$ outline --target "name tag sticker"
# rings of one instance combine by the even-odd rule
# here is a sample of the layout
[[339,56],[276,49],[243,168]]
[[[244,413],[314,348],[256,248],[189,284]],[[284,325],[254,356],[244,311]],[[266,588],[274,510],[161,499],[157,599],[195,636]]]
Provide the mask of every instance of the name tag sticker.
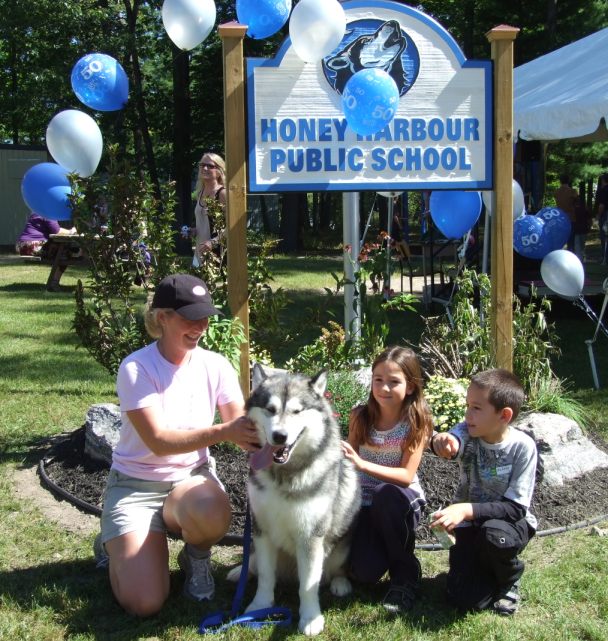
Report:
[[510,474],[512,470],[512,465],[506,465],[502,466],[497,466],[496,469],[496,475],[501,476]]

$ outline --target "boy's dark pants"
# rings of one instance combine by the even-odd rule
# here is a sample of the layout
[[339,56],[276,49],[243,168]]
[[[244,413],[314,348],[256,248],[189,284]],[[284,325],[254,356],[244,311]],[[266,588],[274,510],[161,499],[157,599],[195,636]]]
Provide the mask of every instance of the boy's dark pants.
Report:
[[364,583],[376,583],[388,570],[392,584],[401,585],[408,583],[417,584],[420,578],[420,565],[415,555],[415,531],[419,523],[424,502],[417,493],[412,490],[383,482],[375,488],[371,505],[362,508],[356,524],[351,547],[350,565],[351,573],[355,579]]
[[518,558],[518,554],[524,549],[534,532],[523,519],[513,524],[502,520],[493,519],[470,527],[460,527],[455,529],[456,543],[449,550],[449,570],[447,580],[448,599],[458,608],[464,610],[478,610],[485,609],[507,592],[522,575],[524,570],[524,562]]

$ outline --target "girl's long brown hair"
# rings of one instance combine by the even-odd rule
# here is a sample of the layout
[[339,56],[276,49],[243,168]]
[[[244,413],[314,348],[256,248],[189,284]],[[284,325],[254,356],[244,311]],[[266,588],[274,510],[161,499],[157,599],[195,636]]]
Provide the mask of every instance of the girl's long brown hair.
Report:
[[[423,395],[423,383],[422,372],[419,360],[414,351],[408,348],[394,346],[387,348],[377,356],[372,365],[372,378],[375,368],[380,364],[386,362],[393,362],[399,366],[408,382],[413,387],[413,391],[404,398],[400,420],[408,422],[410,426],[410,431],[403,447],[404,451],[407,447],[410,452],[415,450],[422,441],[428,439],[433,430],[431,414]],[[369,433],[371,428],[376,425],[380,416],[380,408],[371,390],[367,403],[356,408],[352,411],[350,419],[350,431],[356,446],[369,442]]]

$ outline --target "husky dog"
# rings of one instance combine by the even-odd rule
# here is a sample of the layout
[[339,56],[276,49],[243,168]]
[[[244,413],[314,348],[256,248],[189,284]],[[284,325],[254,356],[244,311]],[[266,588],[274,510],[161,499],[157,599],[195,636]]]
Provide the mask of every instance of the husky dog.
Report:
[[330,406],[324,396],[327,380],[326,372],[322,372],[312,378],[287,373],[267,376],[257,364],[254,368],[254,389],[247,403],[248,416],[257,426],[262,448],[250,458],[251,472],[248,482],[248,492],[253,521],[253,538],[255,553],[252,557],[251,571],[258,574],[257,592],[247,611],[269,607],[273,604],[276,577],[299,579],[300,611],[299,630],[310,637],[323,631],[324,619],[319,606],[318,590],[322,577],[329,582],[333,595],[342,596],[350,593],[351,585],[344,572],[349,550],[351,526],[360,506],[360,491],[357,473],[353,465],[343,455],[340,442],[340,431]]

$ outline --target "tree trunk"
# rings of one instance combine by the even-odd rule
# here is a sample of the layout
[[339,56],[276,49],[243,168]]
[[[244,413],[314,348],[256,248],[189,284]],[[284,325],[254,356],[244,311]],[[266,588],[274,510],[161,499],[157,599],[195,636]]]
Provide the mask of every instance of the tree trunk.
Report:
[[322,193],[321,198],[319,216],[319,231],[321,232],[326,231],[330,228],[330,224],[332,212],[332,193]]
[[10,43],[10,59],[11,81],[11,88],[12,92],[11,101],[11,119],[12,141],[15,145],[19,144],[19,121],[17,105],[17,93],[18,89],[17,70],[17,59],[15,42],[11,38]]
[[[194,225],[191,214],[192,204],[192,170],[190,154],[191,144],[191,111],[190,88],[190,63],[189,54],[180,50],[172,44],[173,93],[174,117],[173,162],[177,203],[176,208],[176,228],[186,225]],[[178,251],[185,254],[191,252],[190,242],[184,240],[178,234]]]
[[129,37],[129,54],[131,61],[133,76],[133,89],[141,133],[145,151],[146,162],[151,182],[153,187],[158,209],[162,211],[162,197],[152,142],[149,131],[147,112],[143,95],[142,82],[142,77],[137,48],[136,33],[137,15],[141,4],[140,0],[134,0],[132,6],[130,0],[123,0],[126,12]]
[[302,195],[306,199],[306,194],[293,192],[283,194],[281,206],[280,229],[280,233],[281,241],[279,245],[279,250],[286,253],[299,251],[301,244],[301,234],[300,234],[302,214]]

